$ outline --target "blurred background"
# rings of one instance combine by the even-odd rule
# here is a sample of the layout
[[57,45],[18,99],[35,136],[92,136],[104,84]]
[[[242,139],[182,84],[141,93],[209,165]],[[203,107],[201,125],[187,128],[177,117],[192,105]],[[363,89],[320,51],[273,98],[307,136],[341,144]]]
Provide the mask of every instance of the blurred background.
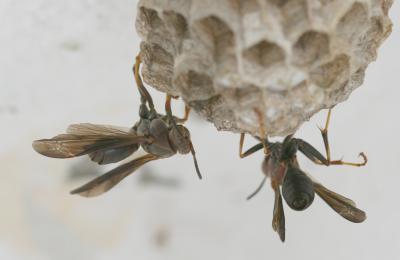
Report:
[[[64,131],[69,124],[83,122],[129,126],[137,121],[139,98],[132,76],[131,68],[138,50],[139,40],[134,28],[137,1],[76,0],[68,1],[35,0],[0,0],[0,170],[0,259],[161,259],[165,260],[208,259],[335,259],[397,259],[400,242],[400,190],[399,89],[398,82],[400,46],[400,3],[396,2],[390,12],[394,25],[393,33],[380,49],[378,60],[369,66],[364,84],[352,94],[349,100],[334,108],[330,129],[330,141],[334,158],[357,160],[358,152],[365,151],[369,158],[368,166],[361,168],[316,166],[302,156],[298,159],[305,170],[328,187],[356,201],[367,213],[368,219],[362,224],[353,224],[340,217],[319,198],[305,212],[294,212],[286,207],[286,242],[282,244],[271,226],[273,201],[273,193],[268,184],[251,202],[244,199],[257,187],[262,178],[260,166],[263,156],[261,152],[245,159],[238,159],[238,134],[219,132],[210,124],[192,114],[187,126],[191,131],[204,179],[197,180],[191,156],[177,156],[148,164],[105,195],[90,199],[69,195],[69,191],[104,172],[111,167],[99,167],[85,158],[65,160],[48,159],[35,153],[31,147],[31,140],[53,136]],[[322,111],[305,124],[296,134],[323,151],[323,144],[317,125],[324,125],[326,111]],[[152,91],[156,104],[162,109],[165,95]],[[177,115],[183,114],[183,104],[174,100],[173,109]],[[246,148],[256,142],[251,138],[247,138]]]

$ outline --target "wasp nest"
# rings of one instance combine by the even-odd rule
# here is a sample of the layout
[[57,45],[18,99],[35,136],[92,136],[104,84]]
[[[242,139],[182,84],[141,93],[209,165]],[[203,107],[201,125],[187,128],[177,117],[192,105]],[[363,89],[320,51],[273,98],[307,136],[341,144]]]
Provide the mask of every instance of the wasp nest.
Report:
[[142,72],[145,82],[161,91],[182,97],[187,104],[222,130],[248,132],[257,135],[259,123],[254,108],[264,111],[265,122],[269,136],[282,136],[293,132],[305,121],[321,109],[331,107],[347,98],[354,89],[362,84],[366,67],[372,61],[376,59],[377,49],[391,31],[391,22],[388,16],[388,10],[392,4],[391,0],[196,0],[141,0],[138,5],[136,28],[143,40],[141,47],[141,56],[144,64]]

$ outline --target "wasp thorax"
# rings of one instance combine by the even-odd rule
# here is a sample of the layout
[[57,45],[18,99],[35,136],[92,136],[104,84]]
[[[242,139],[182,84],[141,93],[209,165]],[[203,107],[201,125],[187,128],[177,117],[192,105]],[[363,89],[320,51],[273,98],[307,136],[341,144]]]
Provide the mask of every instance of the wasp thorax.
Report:
[[189,130],[185,127],[179,124],[176,128],[174,127],[170,130],[169,134],[169,138],[174,148],[175,149],[181,154],[186,154],[190,152],[191,150],[191,146],[190,135]]
[[293,139],[286,140],[286,138],[283,144],[281,155],[281,158],[279,158],[283,161],[289,160],[294,157],[295,157],[298,150],[298,148],[295,142],[293,142]]
[[289,166],[287,170],[285,178],[283,182],[282,189],[283,196],[287,204],[293,209],[299,211],[303,210],[307,208],[312,204],[315,194],[313,184],[310,178],[303,172],[299,169],[294,167]]

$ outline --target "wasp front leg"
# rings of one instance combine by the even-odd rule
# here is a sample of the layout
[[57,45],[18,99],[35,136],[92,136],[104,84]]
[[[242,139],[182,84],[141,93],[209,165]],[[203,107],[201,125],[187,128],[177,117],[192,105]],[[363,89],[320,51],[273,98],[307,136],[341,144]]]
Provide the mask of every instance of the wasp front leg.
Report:
[[260,109],[256,108],[254,108],[254,112],[255,112],[258,118],[259,124],[259,134],[262,141],[263,146],[264,150],[264,154],[267,155],[269,154],[268,139],[266,131],[264,114],[262,113]]
[[264,145],[261,143],[255,145],[249,149],[245,152],[243,154],[243,148],[245,136],[245,133],[241,133],[240,137],[239,150],[239,156],[240,158],[244,158],[264,148]]
[[179,118],[173,115],[171,107],[171,98],[176,99],[180,98],[178,96],[174,96],[167,94],[166,97],[166,101],[165,106],[166,114],[171,118],[173,118],[176,123],[183,124],[188,120],[191,108],[185,104],[185,109],[184,116],[183,118]]
[[184,123],[188,120],[191,109],[188,105],[185,104],[185,110],[184,117],[182,118],[177,118],[178,122],[183,124]]

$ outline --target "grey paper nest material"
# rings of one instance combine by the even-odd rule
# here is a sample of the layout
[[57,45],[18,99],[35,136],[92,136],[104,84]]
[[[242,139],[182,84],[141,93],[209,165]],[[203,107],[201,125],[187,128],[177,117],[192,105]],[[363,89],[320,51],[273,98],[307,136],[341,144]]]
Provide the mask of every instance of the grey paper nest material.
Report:
[[283,136],[293,132],[314,114],[324,108],[330,107],[347,99],[351,92],[362,83],[367,65],[376,58],[378,48],[391,31],[391,22],[388,16],[388,10],[392,4],[392,0],[252,0],[141,0],[138,5],[136,28],[143,40],[141,45],[142,57],[144,63],[142,73],[145,82],[161,91],[180,96],[201,115],[215,124],[218,129],[239,132],[249,132],[257,136],[259,123],[254,110],[255,106],[265,112],[265,121],[269,135]]

